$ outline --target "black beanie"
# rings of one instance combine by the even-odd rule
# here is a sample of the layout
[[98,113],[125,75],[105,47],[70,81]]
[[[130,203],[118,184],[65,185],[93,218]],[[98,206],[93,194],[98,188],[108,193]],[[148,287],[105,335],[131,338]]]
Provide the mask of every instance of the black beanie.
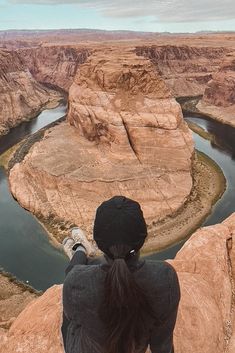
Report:
[[113,245],[122,244],[129,245],[131,249],[138,251],[144,243],[147,233],[147,229],[141,208],[138,202],[127,198],[123,196],[114,196],[114,197],[104,202],[97,208],[94,226],[94,238],[100,250],[109,255],[109,248]]

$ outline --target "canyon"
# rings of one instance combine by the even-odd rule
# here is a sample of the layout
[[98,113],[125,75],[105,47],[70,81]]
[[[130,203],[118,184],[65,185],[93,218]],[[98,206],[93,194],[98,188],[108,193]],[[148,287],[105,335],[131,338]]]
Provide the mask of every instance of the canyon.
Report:
[[196,107],[198,111],[203,113],[217,120],[230,125],[235,126],[235,85],[235,52],[231,52],[230,54],[225,57],[217,72],[212,75],[212,79],[207,85],[205,91],[203,95],[203,99],[198,103]]
[[75,48],[59,46],[48,46],[32,48],[25,48],[16,50],[0,49],[0,101],[1,105],[0,112],[0,136],[7,133],[9,129],[27,120],[35,117],[44,109],[49,108],[54,106],[64,99],[80,63],[83,63],[89,55],[89,50],[85,48]]
[[180,106],[172,96],[170,91],[149,60],[137,56],[127,48],[120,53],[119,48],[114,47],[101,50],[97,49],[79,69],[69,90],[68,113],[66,122],[48,130],[41,141],[33,145],[24,159],[10,170],[9,179],[12,193],[21,205],[41,218],[63,219],[77,225],[88,232],[88,237],[92,239],[92,225],[96,208],[103,200],[118,194],[123,194],[140,202],[148,224],[175,212],[183,205],[192,189],[192,179],[191,172],[194,149],[191,133],[183,119]]
[[52,103],[59,102],[62,98],[61,94],[53,90],[46,88],[33,78],[28,69],[22,62],[22,61],[18,54],[14,51],[0,50],[0,136],[7,133],[9,129],[28,119],[35,117],[41,110],[46,108]]
[[[92,224],[96,208],[102,201],[116,194],[123,194],[140,202],[150,230],[155,223],[170,219],[182,209],[192,195],[195,179],[195,169],[198,164],[190,131],[183,119],[181,108],[174,98],[197,97],[197,103],[193,110],[235,127],[234,65],[235,43],[235,34],[214,35],[145,37],[133,40],[115,41],[112,36],[109,43],[85,40],[82,44],[73,36],[74,43],[66,44],[67,35],[50,41],[45,33],[43,38],[27,38],[26,42],[13,41],[8,37],[4,48],[0,49],[0,125],[0,134],[7,133],[11,127],[34,116],[45,107],[56,104],[64,97],[68,97],[68,112],[66,121],[46,130],[41,139],[31,145],[21,157],[13,157],[9,174],[11,191],[20,204],[34,214],[44,223],[78,225],[87,232],[88,238],[92,242]],[[180,280],[182,296],[175,333],[176,352],[198,352],[213,353],[233,353],[235,346],[234,301],[235,255],[234,250],[235,214],[222,224],[198,230],[186,243],[175,259],[170,261],[177,271]],[[60,334],[61,314],[61,286],[54,286],[36,300],[36,294],[23,294],[21,305],[17,290],[6,294],[2,301],[8,306],[7,296],[12,300],[12,312],[2,311],[0,331],[0,352],[31,351],[38,353],[47,350],[52,353],[63,351]],[[60,230],[52,234],[61,242],[66,233]],[[6,278],[1,277],[0,282],[5,285]],[[150,231],[150,238],[157,234]]]
[[84,45],[81,47],[77,46],[61,45],[62,46],[46,44],[35,48],[22,48],[17,50],[17,52],[22,61],[27,67],[34,78],[38,81],[49,87],[55,88],[67,92],[73,81],[73,79],[80,65],[86,61],[91,52],[89,48]]
[[[235,213],[221,224],[203,228],[195,232],[178,253],[174,260],[167,260],[176,270],[179,278],[181,291],[181,297],[174,335],[174,346],[177,353],[185,352],[192,353],[215,353],[233,353],[235,348],[235,317],[234,308],[235,252]],[[12,353],[16,351],[42,353],[46,351],[53,353],[63,353],[63,348],[60,330],[62,320],[61,287],[57,285],[52,287],[36,300],[32,300],[28,305],[14,321],[9,331],[5,330],[0,330],[1,343],[0,348],[1,353]]]
[[171,91],[174,97],[182,97],[203,95],[208,83],[212,78],[212,75],[219,70],[221,62],[229,51],[227,48],[220,47],[203,47],[180,45],[169,45],[159,46],[153,45],[151,46],[147,46],[137,47],[136,50],[137,55],[143,55],[151,60],[159,73],[164,79]]

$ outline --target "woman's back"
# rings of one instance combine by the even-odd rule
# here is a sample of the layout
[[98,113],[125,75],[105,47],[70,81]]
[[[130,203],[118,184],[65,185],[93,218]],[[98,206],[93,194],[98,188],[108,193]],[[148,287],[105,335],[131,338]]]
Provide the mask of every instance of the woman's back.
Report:
[[[103,348],[105,344],[106,334],[106,330],[101,318],[100,308],[102,307],[105,279],[110,263],[104,262],[98,265],[93,265],[79,264],[74,266],[67,275],[64,285],[63,292],[63,301],[64,313],[70,322],[67,330],[66,343],[66,353],[103,353]],[[172,338],[180,296],[180,290],[177,275],[172,266],[163,261],[147,261],[139,260],[136,256],[127,262],[128,267],[131,272],[137,284],[142,288],[148,299],[153,311],[152,316],[147,319],[143,336],[139,337],[139,344],[135,352],[145,352],[149,343],[152,353],[170,353],[172,346]]]

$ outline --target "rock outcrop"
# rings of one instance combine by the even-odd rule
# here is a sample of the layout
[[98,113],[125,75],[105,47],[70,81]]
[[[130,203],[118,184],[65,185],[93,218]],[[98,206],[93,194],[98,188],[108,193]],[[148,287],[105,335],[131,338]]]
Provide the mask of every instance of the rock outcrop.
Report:
[[76,46],[54,45],[45,45],[40,46],[35,48],[21,49],[17,51],[21,59],[27,66],[29,70],[33,76],[37,81],[42,83],[47,84],[61,88],[67,92],[73,81],[73,79],[78,69],[79,65],[85,62],[92,51],[84,45],[83,47]]
[[12,323],[15,319],[25,308],[32,300],[38,297],[39,293],[32,288],[18,281],[10,275],[0,271],[0,289],[1,287],[0,294],[0,336],[8,330]]
[[212,74],[218,70],[223,58],[229,50],[222,47],[193,46],[183,45],[179,43],[178,45],[166,45],[158,46],[154,45],[148,46],[140,46],[136,48],[137,55],[143,55],[151,60],[155,66],[157,71],[162,75],[166,83],[171,90],[174,97],[192,96],[203,95],[207,83],[212,79]]
[[21,163],[16,164],[10,173],[10,183],[13,194],[23,207],[46,219],[52,217],[72,222],[87,230],[89,235],[96,208],[104,200],[117,194],[124,194],[139,201],[142,205],[148,223],[162,218],[180,208],[187,198],[192,188],[191,165],[194,148],[191,134],[182,117],[181,108],[171,95],[169,90],[148,59],[136,56],[130,49],[122,52],[115,48],[101,51],[97,50],[79,70],[69,91],[69,109],[67,122],[47,131],[42,141],[34,145]]
[[201,112],[210,116],[222,122],[235,126],[235,52],[226,57],[218,71],[212,76],[212,80],[208,82],[202,99],[197,106],[197,109]]
[[[181,298],[174,336],[175,352],[200,353],[233,353],[235,349],[235,314],[234,310],[235,296],[234,292],[235,268],[235,213],[221,224],[200,229],[187,241],[174,260],[169,260],[176,270],[179,278],[181,290]],[[2,333],[0,348],[0,352],[12,353],[18,351],[26,353],[42,353],[46,351],[52,353],[63,353],[63,348],[60,330],[62,314],[61,297],[61,286],[53,286],[42,295],[38,300],[32,301],[13,323],[8,333]]]
[[8,132],[10,128],[16,126],[21,122],[30,118],[34,117],[49,103],[56,100],[58,101],[62,98],[60,94],[41,85],[34,79],[27,68],[22,62],[18,54],[14,51],[0,50],[0,135]]

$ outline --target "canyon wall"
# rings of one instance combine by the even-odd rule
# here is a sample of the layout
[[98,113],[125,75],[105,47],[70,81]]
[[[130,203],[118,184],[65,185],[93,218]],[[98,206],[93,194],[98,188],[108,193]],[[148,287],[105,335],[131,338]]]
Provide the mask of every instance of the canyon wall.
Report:
[[104,200],[115,195],[123,194],[140,202],[143,208],[145,217],[148,223],[161,219],[179,209],[187,199],[192,187],[192,179],[191,172],[194,149],[191,133],[183,119],[180,106],[172,96],[164,81],[158,74],[150,61],[142,57],[138,57],[130,50],[126,50],[121,53],[118,48],[96,51],[80,68],[69,91],[69,107],[67,123],[63,123],[47,131],[42,141],[34,145],[21,163],[17,163],[10,172],[10,184],[13,195],[24,208],[47,220],[53,218],[71,222],[86,230],[91,238],[91,230],[96,208]]
[[21,49],[17,51],[21,59],[27,66],[29,70],[35,79],[40,82],[61,88],[67,92],[71,84],[80,64],[84,63],[87,59],[91,52],[91,49],[86,48],[86,46],[81,47],[77,46],[65,46],[47,45],[45,44],[35,48]]
[[172,93],[174,97],[192,96],[203,95],[207,83],[212,79],[212,74],[218,70],[223,58],[230,50],[222,47],[212,47],[183,45],[179,43],[178,45],[166,45],[158,46],[154,45],[146,46],[140,46],[136,47],[136,53],[139,55],[143,55],[151,60],[159,73],[161,74]]
[[27,68],[22,62],[18,54],[14,51],[0,50],[0,135],[8,132],[10,128],[16,126],[21,122],[37,115],[38,112],[50,102],[61,99],[61,95],[54,91],[46,88],[37,82],[32,76]]
[[202,100],[197,105],[197,109],[201,112],[210,116],[224,123],[230,124],[235,127],[235,51],[225,57],[218,71],[212,76],[212,80],[207,84]]
[[[234,310],[235,250],[235,213],[221,224],[203,228],[195,232],[178,253],[174,260],[168,260],[176,269],[179,279],[181,291],[181,297],[174,335],[175,353],[234,353],[235,347],[235,314]],[[0,332],[0,353],[12,353],[18,351],[26,353],[42,353],[46,352],[55,353],[64,353],[60,330],[62,319],[62,309],[61,286],[53,286],[38,299],[32,301],[14,322],[8,332]]]

